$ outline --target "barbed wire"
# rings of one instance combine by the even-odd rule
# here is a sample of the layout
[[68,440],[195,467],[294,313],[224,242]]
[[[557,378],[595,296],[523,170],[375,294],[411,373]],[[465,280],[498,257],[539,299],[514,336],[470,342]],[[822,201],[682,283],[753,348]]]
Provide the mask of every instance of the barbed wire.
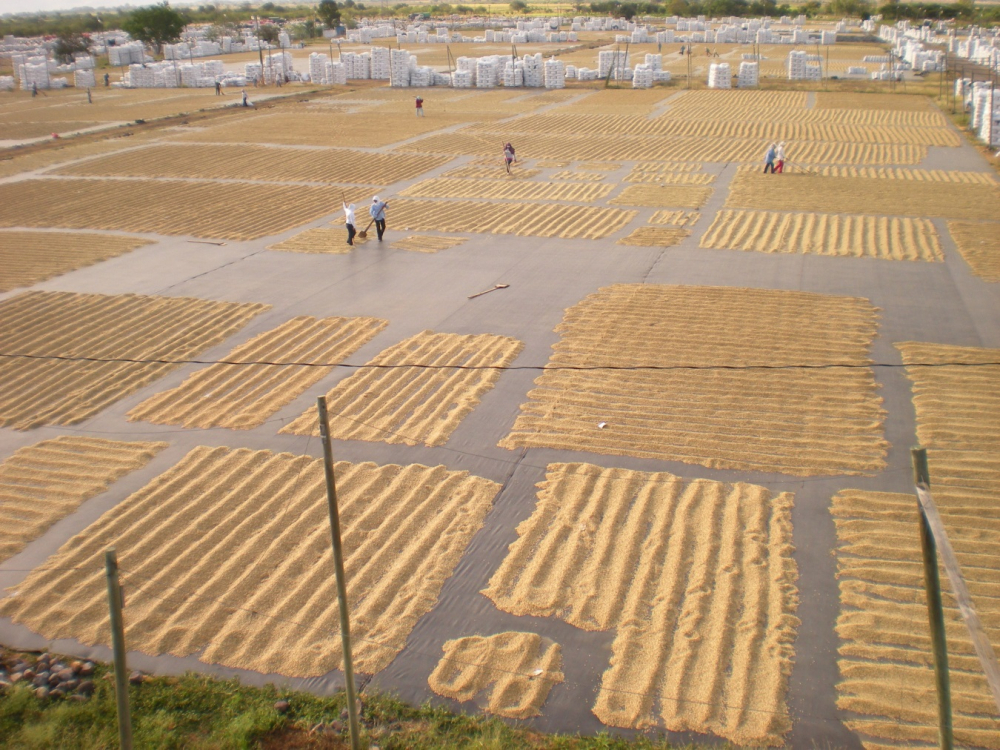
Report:
[[[544,466],[537,465],[518,459],[506,459],[444,446],[429,446],[434,449],[454,453],[468,457],[516,466],[523,466],[548,471],[552,463],[577,463],[577,461],[566,461],[552,462]],[[415,438],[350,417],[343,413],[328,412],[329,416],[335,416],[355,423],[379,432],[397,437],[415,443],[422,443],[423,439]],[[845,475],[841,474],[834,474],[818,477],[804,477],[792,480],[767,481],[766,485],[795,485],[813,482],[826,482],[838,480],[842,480]],[[899,469],[889,469],[878,472],[877,476],[882,476],[899,473],[911,473],[912,469],[908,467]],[[579,476],[594,476],[590,472],[565,472]],[[611,470],[621,467],[606,467],[591,464],[600,469]],[[670,472],[642,471],[647,474],[664,473]],[[875,475],[858,476],[859,479],[870,478]],[[669,480],[662,482],[651,481],[650,483],[664,483]],[[742,469],[727,469],[733,471],[739,471]],[[690,481],[683,478],[677,477],[683,481]],[[723,482],[731,484],[736,482]]]
[[903,369],[911,367],[1000,367],[1000,361],[969,362],[949,361],[898,363],[876,362],[859,363],[851,362],[826,362],[771,364],[687,364],[665,365],[579,365],[557,364],[535,365],[480,365],[409,363],[375,363],[353,364],[340,362],[326,363],[290,361],[279,362],[267,360],[220,360],[100,357],[0,352],[0,357],[11,359],[101,363],[183,365],[261,366],[364,370],[392,370],[403,369],[459,371],[598,371],[718,371],[818,370],[841,369]]
[[68,566],[66,567],[37,567],[28,569],[12,568],[8,568],[0,567],[0,574],[13,572],[20,573],[29,573],[51,571],[85,571],[98,572],[102,569],[96,569],[88,567],[78,566]]
[[[226,426],[198,427],[188,427],[177,429],[140,430],[136,429],[122,430],[101,430],[85,428],[76,428],[59,425],[47,425],[45,426],[56,428],[60,431],[76,432],[83,434],[135,435],[163,435],[183,433],[189,434],[194,430],[202,432],[226,430],[232,432],[234,428]],[[293,418],[287,417],[278,417],[256,424],[250,429],[256,429],[265,425],[280,422],[286,422]]]

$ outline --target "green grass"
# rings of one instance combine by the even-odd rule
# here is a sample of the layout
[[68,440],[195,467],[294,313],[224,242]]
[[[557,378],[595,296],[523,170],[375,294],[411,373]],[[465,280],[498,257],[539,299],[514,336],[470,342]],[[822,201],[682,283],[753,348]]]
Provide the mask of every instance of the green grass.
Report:
[[[270,687],[256,688],[240,684],[237,680],[219,680],[189,673],[181,677],[155,677],[129,689],[135,748],[343,748],[349,747],[345,722],[340,717],[346,706],[342,693],[328,698]],[[362,724],[366,741],[385,750],[446,750],[464,748],[551,748],[555,750],[612,750],[668,748],[666,741],[649,739],[625,740],[604,734],[591,737],[548,735],[492,718],[454,713],[428,704],[414,708],[390,696],[363,694]],[[108,665],[98,665],[94,680],[97,690],[87,702],[60,700],[39,701],[30,687],[17,685],[0,696],[0,748],[34,749],[79,747],[93,749],[118,747],[114,685]],[[287,700],[291,707],[287,714],[279,714],[273,706],[277,700]],[[309,733],[318,724],[326,725],[326,731]]]

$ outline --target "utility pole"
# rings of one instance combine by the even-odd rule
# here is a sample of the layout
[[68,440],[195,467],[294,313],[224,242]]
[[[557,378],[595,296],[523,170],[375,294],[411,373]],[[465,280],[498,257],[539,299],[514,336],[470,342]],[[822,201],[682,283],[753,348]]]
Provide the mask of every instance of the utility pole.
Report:
[[317,398],[318,419],[324,454],[324,463],[336,580],[338,596],[345,682],[352,750],[361,750],[360,742],[356,690],[354,678],[347,595],[338,504],[331,443],[325,395]]
[[123,597],[119,581],[117,556],[115,548],[108,548],[105,554],[106,581],[109,601],[110,623],[112,641],[119,738],[121,750],[133,750],[128,688],[128,681],[122,610],[123,606]]
[[256,34],[258,42],[259,59],[261,68],[260,77],[260,84],[263,85],[264,69],[263,57],[262,42],[260,35],[259,15],[254,16],[256,29]]

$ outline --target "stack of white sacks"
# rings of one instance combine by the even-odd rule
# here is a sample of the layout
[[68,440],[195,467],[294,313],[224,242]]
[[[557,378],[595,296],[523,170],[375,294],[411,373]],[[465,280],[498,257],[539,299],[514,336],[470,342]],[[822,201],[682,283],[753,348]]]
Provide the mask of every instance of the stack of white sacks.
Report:
[[731,70],[728,63],[713,63],[709,65],[708,80],[708,88],[717,89],[726,89],[731,88]]
[[522,62],[518,61],[509,61],[505,64],[502,76],[502,83],[505,88],[514,87],[520,87],[524,86],[524,66]]
[[200,41],[192,46],[186,43],[170,44],[165,44],[163,48],[164,52],[164,59],[171,60],[192,59],[198,57],[203,57],[221,54],[225,51],[223,46],[216,42],[206,41]]
[[[132,63],[124,77],[124,86],[131,88],[172,88],[182,86],[193,88],[210,88],[225,77],[224,65],[221,59],[201,62],[178,64],[174,61],[167,61],[142,65]],[[92,71],[77,71],[78,75],[91,72],[90,83],[78,83],[75,85],[94,86]],[[258,71],[261,66],[256,65]]]
[[598,53],[598,72],[600,78],[607,78],[610,72],[612,78],[617,79],[632,79],[632,73],[629,67],[630,56],[621,51],[613,50],[603,50]]
[[[391,80],[391,58],[389,47],[373,46],[369,53],[370,57],[370,77],[374,80]],[[407,55],[410,53],[402,53]]]
[[273,83],[280,78],[282,82],[293,79],[294,67],[293,59],[291,53],[287,52],[273,53],[273,52],[264,57],[264,81],[267,85]]
[[544,62],[544,84],[546,89],[565,88],[565,65],[562,61],[555,58],[552,58]]
[[671,72],[662,70],[662,54],[655,54],[647,53],[645,56],[645,63],[652,71],[652,79],[654,83],[659,82],[671,81]]
[[983,142],[992,147],[1000,145],[1000,89],[993,88],[990,83],[985,81],[973,83],[971,94],[972,113],[971,126]]
[[204,62],[184,64],[179,67],[182,85],[194,88],[209,88],[214,87],[215,83],[222,78],[225,72],[223,62],[219,60],[212,60]]
[[145,52],[142,44],[138,42],[133,42],[128,44],[119,46],[108,47],[109,61],[112,66],[123,66],[133,64],[142,64],[145,60]]
[[477,88],[493,88],[497,86],[500,71],[496,56],[477,58],[476,65],[475,84]]
[[247,82],[260,81],[262,77],[262,68],[260,64],[255,62],[249,62],[244,64],[244,77]]
[[309,77],[311,82],[317,84],[329,84],[327,73],[327,66],[330,61],[328,55],[314,52],[309,55]]
[[635,65],[632,81],[632,88],[651,88],[653,85],[653,77],[654,71],[652,67],[646,63]]
[[468,70],[457,70],[451,74],[452,81],[451,85],[455,88],[471,88],[473,84],[473,73]]
[[[461,56],[456,59],[456,72],[468,74],[469,82],[470,87],[476,84],[476,80],[477,58],[473,58]],[[463,74],[462,78],[463,82],[465,77]]]
[[51,87],[51,81],[49,76],[46,58],[42,56],[33,56],[25,58],[25,62],[19,64],[15,61],[14,69],[20,81],[21,90],[32,90],[34,86],[40,89],[46,89]]
[[435,71],[430,66],[421,66],[413,65],[410,70],[410,85],[414,87],[427,87],[435,85],[436,80]]
[[598,73],[600,78],[605,78],[615,64],[619,54],[614,50],[603,50],[598,52]]
[[151,63],[146,65],[136,64],[130,65],[124,77],[124,85],[129,88],[171,88],[178,87],[180,82],[180,75],[179,68],[175,63],[169,62]]
[[544,84],[543,57],[541,53],[536,53],[532,55],[525,55],[522,57],[523,75],[523,85],[526,87],[542,87]]
[[411,58],[416,59],[407,51],[399,49],[389,50],[390,54],[390,85],[394,87],[405,87],[410,86],[410,78]]
[[759,63],[755,62],[743,61],[740,65],[738,73],[737,84],[738,88],[756,88],[759,84]]
[[371,69],[370,67],[371,57],[369,53],[342,53],[340,57],[341,63],[345,66],[347,79],[371,79]]
[[822,71],[818,56],[811,56],[803,51],[791,51],[788,56],[787,67],[789,80],[820,80],[822,77]]

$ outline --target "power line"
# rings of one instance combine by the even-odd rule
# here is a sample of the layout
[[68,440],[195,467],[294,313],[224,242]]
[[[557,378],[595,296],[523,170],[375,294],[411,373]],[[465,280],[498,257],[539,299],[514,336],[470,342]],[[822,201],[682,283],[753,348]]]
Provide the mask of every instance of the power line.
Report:
[[302,362],[294,361],[278,362],[266,360],[217,360],[71,356],[0,352],[2,358],[54,361],[132,364],[258,366],[291,367],[334,368],[357,370],[393,370],[400,369],[488,371],[701,371],[729,370],[734,371],[865,369],[875,368],[902,369],[913,367],[999,367],[1000,361],[969,362],[949,361],[898,363],[870,362],[866,363],[832,362],[769,364],[712,364],[642,365],[481,365],[406,363],[387,364],[367,363],[363,364]]
[[[515,460],[504,459],[442,446],[432,446],[437,449],[462,455],[467,457],[481,459],[498,463],[533,468],[548,471],[548,465],[541,466],[522,461],[523,456]],[[340,418],[385,434],[395,436],[414,443],[423,443],[422,439],[409,436],[350,417],[345,414],[331,412],[330,416]],[[791,484],[796,485],[812,482],[827,481],[842,478],[842,474],[814,477],[802,477],[801,479],[772,482],[766,482],[767,486]],[[881,476],[891,474],[904,473],[908,475],[912,473],[911,467],[877,472]],[[591,476],[587,472],[566,472],[575,476]],[[601,469],[609,469],[601,465]],[[685,481],[690,481],[683,478],[677,477]],[[659,473],[657,472],[643,472],[647,473]]]

